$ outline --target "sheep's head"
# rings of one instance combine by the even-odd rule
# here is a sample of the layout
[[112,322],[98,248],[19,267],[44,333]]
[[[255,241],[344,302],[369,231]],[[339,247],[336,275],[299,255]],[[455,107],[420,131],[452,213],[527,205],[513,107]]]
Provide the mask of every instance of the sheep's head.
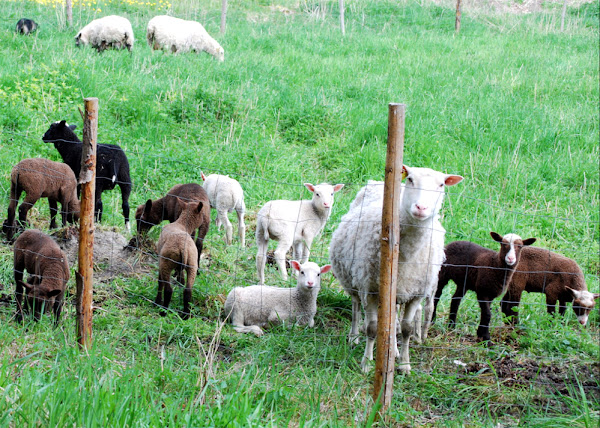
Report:
[[297,288],[310,290],[314,289],[319,290],[321,280],[320,275],[327,272],[331,269],[331,265],[326,265],[320,268],[315,262],[306,262],[302,265],[297,261],[293,260],[290,262],[292,267],[297,273]]
[[595,299],[600,298],[600,293],[592,293],[586,290],[576,290],[566,287],[570,291],[573,296],[573,302],[572,307],[577,316],[577,318],[581,325],[586,326],[589,314],[595,306]]
[[68,203],[67,212],[67,221],[70,223],[75,223],[79,221],[80,217],[80,205],[81,207],[80,201],[76,198]]
[[76,125],[68,125],[65,120],[60,121],[52,123],[49,128],[43,136],[42,140],[47,143],[51,143],[65,141],[77,141],[78,139],[76,135],[73,131],[76,129]]
[[142,204],[137,207],[135,215],[136,223],[136,228],[138,235],[150,229],[161,221],[153,218],[152,213],[152,209],[153,201],[149,198],[146,203]]
[[31,284],[23,282],[22,283],[26,290],[26,296],[28,308],[33,311],[34,319],[39,320],[42,312],[47,310],[52,307],[56,299],[61,293],[63,290],[59,288],[50,288],[45,285],[42,279],[41,283],[39,280]]
[[343,188],[345,184],[341,184],[331,185],[326,183],[322,183],[316,186],[309,183],[305,183],[304,185],[307,189],[313,193],[312,202],[316,209],[320,211],[330,211],[334,203],[334,194]]
[[89,37],[87,33],[83,31],[80,31],[75,37],[75,45],[78,47],[82,46],[80,45],[85,45],[89,43]]
[[220,45],[217,49],[215,57],[216,57],[216,59],[223,63],[224,59],[224,50]]
[[523,247],[531,245],[536,241],[536,238],[530,238],[523,240],[519,235],[511,233],[504,236],[502,236],[495,232],[490,232],[491,237],[497,242],[501,243],[501,248],[500,253],[507,266],[514,267],[517,265],[520,259],[520,254]]
[[403,192],[402,201],[402,207],[414,220],[423,221],[435,217],[440,211],[443,201],[446,186],[452,186],[462,181],[464,177],[457,175],[449,175],[427,168],[422,168],[410,167],[403,165],[403,175],[406,179]]

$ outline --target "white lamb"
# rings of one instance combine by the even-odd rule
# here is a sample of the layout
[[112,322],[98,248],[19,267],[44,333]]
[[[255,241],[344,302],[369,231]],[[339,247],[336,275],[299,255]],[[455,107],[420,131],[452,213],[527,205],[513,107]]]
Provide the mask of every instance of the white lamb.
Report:
[[321,280],[320,275],[327,272],[331,269],[331,265],[327,265],[320,268],[315,262],[308,262],[301,264],[293,259],[292,266],[298,273],[297,284],[295,288],[285,288],[257,285],[246,287],[236,287],[229,293],[225,303],[225,316],[229,318],[236,331],[242,333],[253,333],[260,337],[263,333],[262,327],[268,324],[277,324],[289,320],[299,325],[314,326],[314,319],[317,309],[316,302]]
[[[426,168],[402,167],[407,181],[402,187],[401,199],[399,255],[397,290],[397,301],[403,313],[401,322],[402,340],[401,352],[396,348],[396,356],[399,360],[399,369],[406,373],[410,372],[409,342],[413,329],[413,320],[416,313],[420,313],[422,299],[426,298],[425,315],[422,334],[424,338],[430,323],[439,271],[444,260],[444,240],[445,230],[439,221],[439,213],[443,200],[445,187],[457,184],[462,180],[462,176],[445,174]],[[383,188],[383,183],[371,182],[365,188],[361,189],[347,214],[342,217],[340,225],[331,237],[330,256],[334,274],[352,299],[352,324],[349,336],[351,342],[358,343],[358,325],[361,314],[360,304],[365,310],[365,320],[363,329],[367,336],[367,343],[361,366],[364,372],[368,370],[368,361],[373,359],[373,348],[377,331],[377,313],[379,298],[381,224],[383,200],[383,192],[373,187]],[[369,197],[377,192],[381,197]]]
[[108,48],[120,49],[126,48],[130,51],[134,43],[134,35],[130,21],[123,17],[115,15],[110,15],[93,21],[81,29],[75,38],[76,46],[85,45],[89,44],[100,52]]
[[201,172],[201,176],[204,181],[203,187],[207,193],[211,207],[217,210],[217,215],[216,224],[219,231],[221,224],[225,224],[226,238],[226,244],[230,245],[232,241],[233,227],[228,217],[228,212],[235,210],[238,218],[238,234],[242,248],[245,246],[245,233],[246,227],[244,221],[245,206],[244,201],[244,193],[242,188],[238,181],[225,175],[213,174],[206,176]]
[[264,284],[264,273],[266,261],[266,256],[269,238],[278,241],[274,256],[282,279],[287,281],[287,272],[285,266],[285,257],[289,249],[293,246],[293,259],[300,260],[302,264],[308,260],[312,243],[315,238],[324,227],[330,215],[334,200],[334,194],[343,188],[344,184],[331,185],[324,183],[315,186],[309,183],[303,185],[314,194],[311,200],[290,201],[286,200],[276,200],[267,202],[257,214],[256,235],[256,240],[258,248],[256,259],[257,268],[259,280],[259,284]]
[[213,38],[208,33],[200,23],[193,21],[189,21],[165,15],[153,17],[149,22],[147,28],[147,39],[148,43],[154,50],[167,49],[174,53],[194,51],[195,53],[206,52],[220,61],[224,61],[224,51],[220,44]]

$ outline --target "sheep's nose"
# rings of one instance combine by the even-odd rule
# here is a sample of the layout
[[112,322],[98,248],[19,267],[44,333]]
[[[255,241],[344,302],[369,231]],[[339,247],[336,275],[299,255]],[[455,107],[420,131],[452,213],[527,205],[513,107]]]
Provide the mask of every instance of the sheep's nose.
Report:
[[508,264],[510,265],[514,264],[516,260],[514,260],[516,259],[512,257],[508,257],[507,260]]
[[310,288],[311,287],[314,285],[314,282],[312,281],[308,281],[307,284]]
[[418,211],[425,211],[429,208],[428,207],[420,204],[416,204],[415,207]]

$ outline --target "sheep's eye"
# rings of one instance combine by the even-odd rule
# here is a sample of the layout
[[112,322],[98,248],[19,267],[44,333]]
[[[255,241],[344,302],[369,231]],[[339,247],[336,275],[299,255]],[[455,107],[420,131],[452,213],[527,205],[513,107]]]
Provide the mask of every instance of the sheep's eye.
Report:
[[444,183],[443,183],[438,186],[441,188],[445,187],[444,186]]
[[413,179],[410,177],[407,178],[408,183],[412,183],[411,184],[413,183]]
[[320,275],[320,273],[318,273],[317,276],[318,278]]
[[300,271],[300,274],[303,275],[304,275],[304,271]]

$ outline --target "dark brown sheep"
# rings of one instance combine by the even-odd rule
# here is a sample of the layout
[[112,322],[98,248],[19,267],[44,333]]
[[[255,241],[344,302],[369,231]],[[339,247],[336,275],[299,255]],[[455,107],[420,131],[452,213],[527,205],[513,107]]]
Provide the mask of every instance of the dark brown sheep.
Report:
[[65,164],[41,158],[23,160],[13,167],[11,174],[10,200],[8,210],[8,217],[3,226],[3,230],[10,241],[16,229],[15,211],[22,192],[26,193],[24,200],[19,207],[19,222],[25,225],[28,212],[39,199],[48,198],[50,208],[51,228],[56,228],[55,216],[58,211],[57,205],[59,201],[61,205],[62,226],[65,226],[67,221],[72,223],[79,220],[80,203],[76,194],[77,182],[73,171]]
[[202,202],[203,206],[201,214],[202,220],[197,229],[192,231],[192,238],[195,234],[195,240],[198,256],[198,263],[203,247],[203,241],[209,229],[210,223],[210,205],[207,193],[202,186],[195,183],[190,183],[186,184],[179,184],[170,189],[164,197],[157,199],[153,201],[149,199],[145,204],[138,206],[135,215],[137,226],[137,233],[141,234],[146,232],[166,219],[173,224],[180,216],[182,207],[178,202],[178,198],[185,202]]
[[490,232],[492,238],[501,244],[500,252],[496,252],[467,241],[458,241],[448,244],[445,249],[446,259],[440,271],[437,290],[435,295],[433,317],[435,317],[436,308],[444,288],[451,279],[457,286],[456,291],[452,297],[449,320],[451,327],[455,324],[458,309],[462,299],[468,289],[476,292],[481,311],[481,318],[477,332],[478,340],[490,341],[489,327],[491,316],[490,304],[494,298],[498,297],[506,291],[511,278],[517,266],[524,247],[533,244],[536,240],[535,238],[523,239],[515,234],[508,234],[503,237],[495,232]]
[[[165,309],[169,306],[173,292],[170,280],[171,272],[175,269],[177,280],[183,285],[184,270],[187,275],[183,297],[183,318],[188,318],[190,313],[189,307],[191,300],[193,287],[198,267],[198,252],[191,235],[205,220],[203,213],[204,202],[186,202],[176,199],[177,209],[180,213],[177,220],[164,227],[161,233],[158,244],[159,264],[158,291],[155,303]],[[165,315],[164,310],[160,314]]]
[[[70,275],[66,256],[53,239],[38,230],[31,229],[24,232],[15,240],[14,251],[14,257],[15,297],[17,309],[16,316],[17,321],[21,321],[23,317],[23,307],[22,303],[24,292],[27,296],[26,305],[29,310],[33,310],[34,318],[39,321],[42,309],[52,308],[55,318],[55,322],[58,322],[62,306],[66,284]],[[22,281],[25,270],[29,275],[28,282]]]
[[511,321],[516,322],[519,316],[513,309],[519,305],[523,291],[545,293],[546,297],[547,311],[551,313],[555,312],[557,302],[559,302],[559,314],[564,314],[567,302],[573,302],[573,308],[578,320],[582,325],[586,325],[589,314],[596,304],[594,300],[600,297],[600,293],[592,293],[588,291],[582,270],[575,261],[546,249],[538,248],[524,248],[521,254],[521,260],[513,276],[507,292],[503,298],[501,304],[502,310],[506,317],[511,317]]

